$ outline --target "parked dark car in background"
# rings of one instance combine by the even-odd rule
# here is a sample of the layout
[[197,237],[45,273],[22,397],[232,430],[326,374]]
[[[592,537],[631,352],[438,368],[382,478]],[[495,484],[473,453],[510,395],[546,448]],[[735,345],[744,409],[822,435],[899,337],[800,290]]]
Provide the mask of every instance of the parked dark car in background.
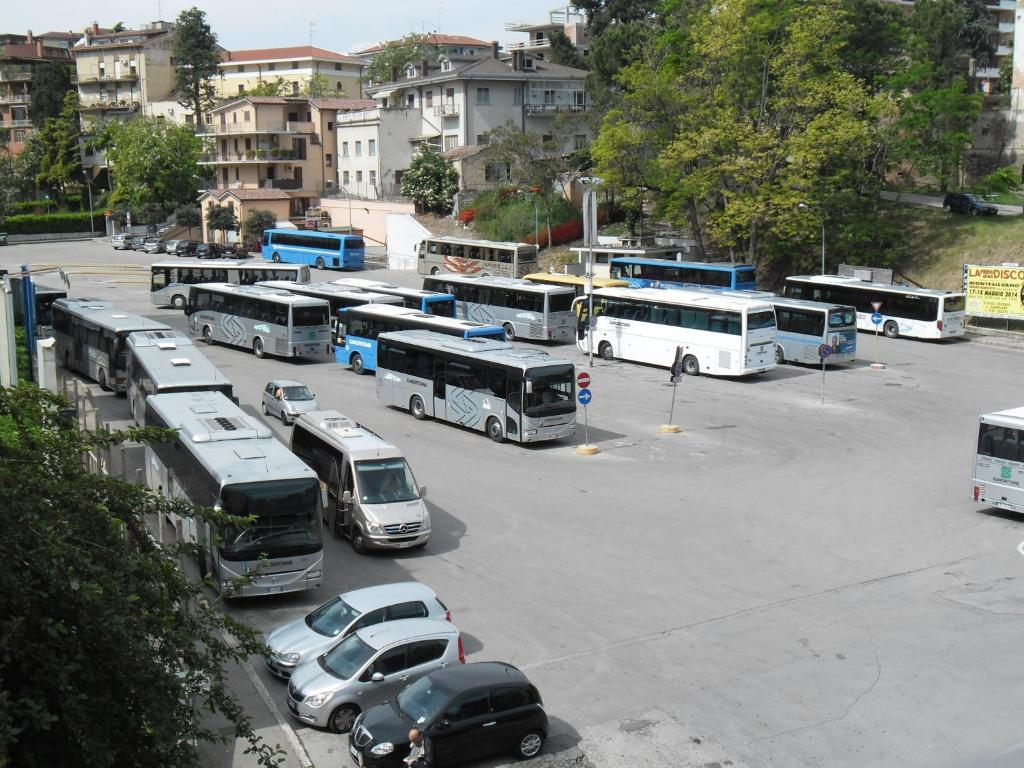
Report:
[[179,240],[174,252],[177,256],[184,257],[191,257],[196,255],[196,249],[199,244],[198,241],[192,240]]
[[970,193],[947,193],[943,201],[943,210],[974,215],[997,215],[998,210],[995,205],[987,202]]
[[223,258],[227,253],[223,245],[215,243],[200,243],[196,246],[195,255],[198,258]]

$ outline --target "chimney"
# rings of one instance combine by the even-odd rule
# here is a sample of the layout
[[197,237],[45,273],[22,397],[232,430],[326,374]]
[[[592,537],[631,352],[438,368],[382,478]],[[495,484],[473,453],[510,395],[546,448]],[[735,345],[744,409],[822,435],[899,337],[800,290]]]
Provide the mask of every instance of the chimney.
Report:
[[429,63],[428,59],[424,58],[421,62],[422,69],[421,74],[422,77],[428,77],[428,69]]
[[491,51],[493,59],[499,59],[499,52],[500,46],[498,41],[491,41]]
[[523,51],[515,48],[512,52],[511,65],[512,63],[512,70],[518,72],[523,70]]
[[43,58],[44,54],[44,46],[42,40],[36,40],[35,43],[36,50],[36,54],[38,58]]
[[27,32],[27,36],[26,43],[30,45],[34,44],[35,41],[34,36],[32,30],[28,30]]
[[92,25],[92,33],[95,37],[99,35],[99,31],[98,22],[93,20]]

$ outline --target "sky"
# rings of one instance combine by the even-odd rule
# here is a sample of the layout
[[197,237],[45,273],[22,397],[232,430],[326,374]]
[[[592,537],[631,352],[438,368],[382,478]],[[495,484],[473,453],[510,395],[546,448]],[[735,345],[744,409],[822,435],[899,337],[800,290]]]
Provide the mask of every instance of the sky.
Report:
[[210,0],[206,3],[146,0],[139,2],[49,0],[38,3],[12,2],[4,2],[1,33],[16,33],[56,31],[80,31],[96,20],[101,27],[111,27],[120,20],[130,27],[160,18],[171,22],[182,9],[194,5],[204,8],[209,22],[221,45],[232,50],[309,44],[312,24],[312,45],[344,53],[412,32],[437,31],[499,41],[503,44],[526,40],[526,33],[504,31],[505,22],[544,20],[550,10],[569,3],[556,0],[521,0],[509,4],[483,0],[442,0],[425,3],[421,0],[380,0],[376,2],[272,3],[267,0]]

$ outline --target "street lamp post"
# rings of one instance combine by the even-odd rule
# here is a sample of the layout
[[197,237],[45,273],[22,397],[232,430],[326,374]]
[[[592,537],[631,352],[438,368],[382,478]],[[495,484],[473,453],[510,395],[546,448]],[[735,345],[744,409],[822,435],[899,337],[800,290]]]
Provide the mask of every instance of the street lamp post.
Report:
[[583,177],[579,180],[584,186],[583,211],[584,243],[588,250],[587,269],[586,275],[587,279],[588,309],[587,319],[588,325],[587,332],[589,365],[593,367],[593,347],[592,330],[590,326],[593,322],[593,294],[594,264],[593,247],[597,226],[597,206],[596,189],[603,183],[603,179],[596,177]]

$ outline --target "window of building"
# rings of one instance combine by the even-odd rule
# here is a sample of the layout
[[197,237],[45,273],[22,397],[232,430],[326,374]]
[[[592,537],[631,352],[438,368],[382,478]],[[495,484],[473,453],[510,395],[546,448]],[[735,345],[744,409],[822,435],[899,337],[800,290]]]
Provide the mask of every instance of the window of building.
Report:
[[342,149],[341,156],[347,158],[349,155],[349,143],[346,141],[342,143]]
[[441,62],[441,72],[448,72],[452,70],[452,62],[447,59]]
[[360,157],[362,154],[362,141],[355,141],[354,146],[355,157]]
[[245,88],[244,84],[239,84],[238,87],[238,93],[240,94],[244,94],[245,90]]
[[330,153],[325,153],[325,167],[332,167],[333,161],[333,155]]
[[275,71],[276,69],[276,64],[274,63],[269,63],[268,66],[268,71]]
[[368,155],[372,157],[372,156],[376,156],[376,140],[370,139],[368,142]]
[[476,144],[479,146],[485,145],[489,143],[489,136],[488,132],[483,134],[477,134],[476,139]]
[[555,90],[551,89],[547,89],[543,91],[543,101],[544,105],[555,105]]
[[576,134],[574,137],[574,150],[581,150],[585,149],[588,145],[587,136],[583,134]]
[[490,104],[490,92],[488,87],[478,87],[476,90],[476,103],[482,105]]
[[239,74],[245,72],[245,66],[243,65],[239,65],[236,70]]
[[327,124],[327,130],[329,131],[333,131],[334,129],[334,122],[332,121],[328,121]]
[[424,106],[429,108],[433,106],[433,90],[427,90],[424,94]]
[[23,130],[14,130],[14,142],[24,142],[26,137],[26,132]]
[[377,182],[377,175],[375,170],[369,170],[369,183],[375,186]]
[[298,96],[300,91],[300,84],[296,81],[291,82],[292,96]]
[[247,123],[252,121],[251,120],[251,115],[250,111],[247,110],[243,111],[243,121]]
[[407,66],[406,75],[407,78],[415,78],[417,74],[416,66]]
[[335,72],[336,71],[343,71],[343,67],[341,63],[337,62],[334,65]]
[[415,108],[415,94],[408,94],[406,99],[407,103],[407,107],[411,108]]
[[357,170],[355,175],[356,181],[357,183],[361,183],[363,179],[362,177],[363,175],[361,170]]
[[299,69],[299,63],[297,62],[292,62],[291,64],[291,68],[294,69]]
[[492,182],[504,182],[509,180],[510,176],[510,165],[506,162],[493,162],[485,165],[484,171],[485,181]]
[[443,146],[445,151],[455,148],[459,146],[458,141],[458,136],[454,134],[444,136],[444,140]]
[[341,82],[337,82],[335,85],[336,90],[339,94],[343,94],[344,92],[344,84]]
[[239,168],[237,165],[234,169],[234,175],[235,181],[238,181],[240,177],[239,172]]
[[349,184],[350,176],[349,171],[345,170],[342,174],[342,182],[345,186]]
[[581,107],[585,106],[586,102],[586,96],[585,91],[579,90],[573,92],[573,102],[574,106]]
[[446,101],[450,104],[454,102],[455,88],[448,88],[445,92],[445,97]]

